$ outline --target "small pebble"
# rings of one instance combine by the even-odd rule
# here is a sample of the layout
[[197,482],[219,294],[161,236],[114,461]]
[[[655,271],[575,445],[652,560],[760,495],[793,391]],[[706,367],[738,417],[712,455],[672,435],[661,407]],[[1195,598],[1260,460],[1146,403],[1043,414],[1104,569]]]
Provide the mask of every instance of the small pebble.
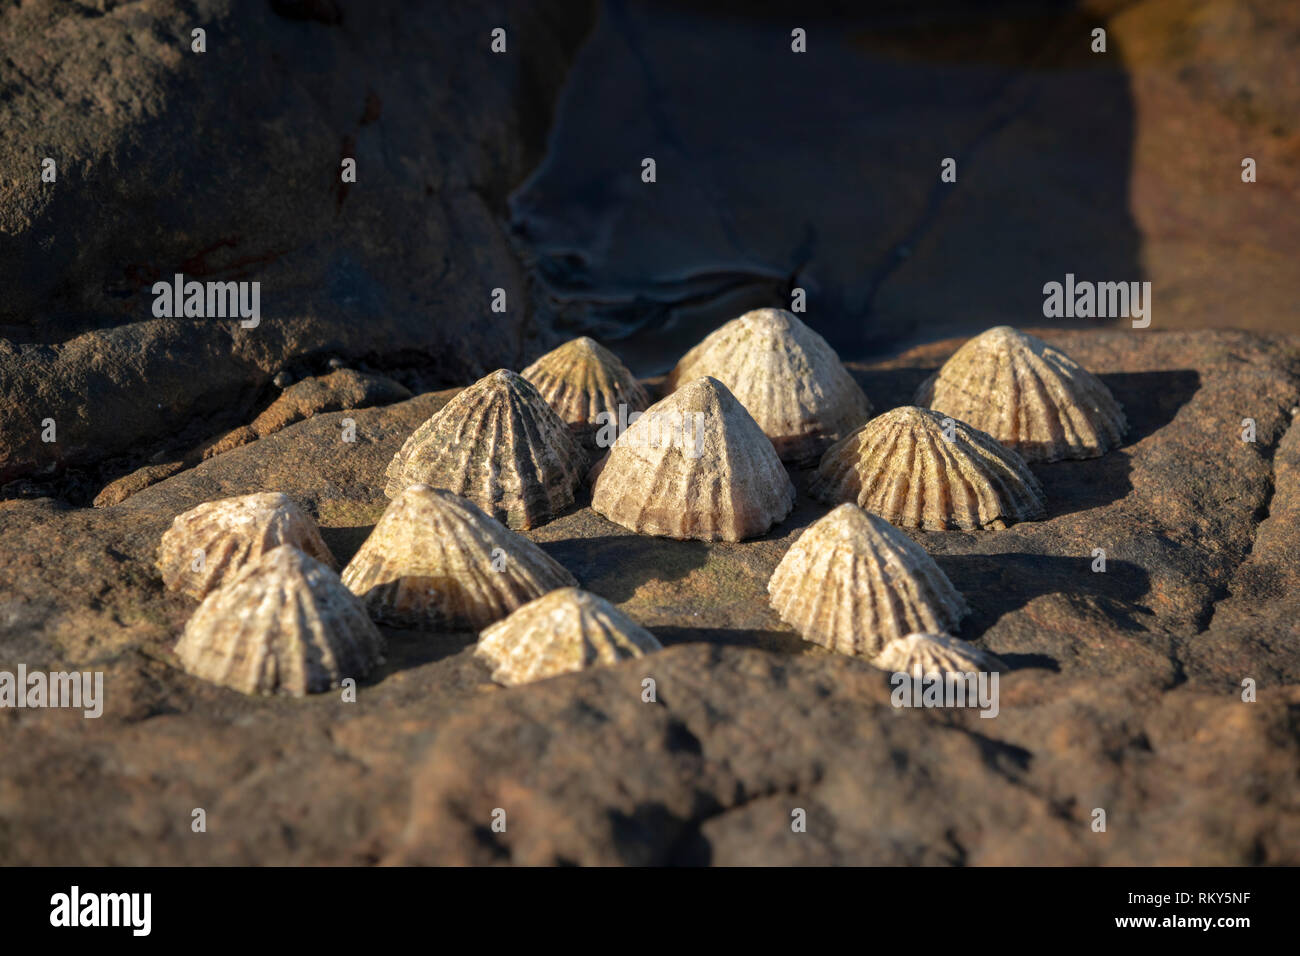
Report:
[[273,378],[273,384],[280,389],[284,389],[291,385],[294,380],[292,375],[286,371],[281,371]]
[[329,368],[337,370],[346,366],[343,360],[337,357],[331,357],[328,361]]

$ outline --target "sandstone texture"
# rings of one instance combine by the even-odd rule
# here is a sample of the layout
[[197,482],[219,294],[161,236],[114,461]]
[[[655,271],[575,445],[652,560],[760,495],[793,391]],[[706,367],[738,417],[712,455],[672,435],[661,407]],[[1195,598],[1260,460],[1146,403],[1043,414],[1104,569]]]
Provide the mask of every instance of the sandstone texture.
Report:
[[[0,709],[0,862],[11,864],[715,863],[1152,864],[1300,864],[1300,625],[1300,432],[1292,425],[1300,399],[1300,337],[1245,332],[1034,331],[1096,373],[1124,406],[1132,428],[1119,449],[1097,459],[1031,466],[1046,490],[1047,518],[995,532],[906,531],[932,555],[972,608],[956,634],[1003,660],[999,711],[894,709],[884,674],[866,663],[803,643],[769,608],[764,587],[786,548],[826,508],[806,497],[807,471],[796,471],[797,509],[758,541],[709,543],[637,536],[593,514],[585,502],[525,535],[666,646],[654,655],[514,689],[498,688],[472,652],[475,635],[382,628],[389,653],[350,704],[334,691],[303,699],[249,698],[185,675],[172,650],[197,602],[166,590],[152,562],[157,541],[176,515],[206,500],[258,491],[282,490],[313,517],[339,561],[350,559],[384,509],[383,470],[406,436],[453,394],[429,393],[383,407],[320,413],[156,482],[117,505],[90,509],[50,497],[0,502],[0,669],[103,671],[106,708],[97,721],[66,710]],[[879,411],[902,405],[961,342],[948,340],[850,371]],[[190,832],[193,808],[207,810],[208,832]],[[342,417],[356,419],[356,442],[340,440]],[[793,810],[807,811],[807,833],[791,832]],[[1240,440],[1244,417],[1256,420],[1257,442]],[[507,832],[490,830],[494,808],[507,811]],[[1107,832],[1090,829],[1096,807],[1107,810]],[[1105,573],[1092,571],[1095,548],[1106,550]],[[1240,698],[1247,677],[1257,684],[1254,704]],[[643,700],[644,679],[654,678],[655,702]]]
[[[418,6],[387,0],[353,9],[331,0],[310,3],[152,0],[6,5],[0,15],[4,93],[0,102],[0,399],[0,482],[98,464],[108,456],[152,448],[197,418],[209,421],[207,437],[250,419],[279,371],[321,372],[329,358],[367,358],[385,369],[417,367],[437,385],[459,384],[501,365],[516,367],[560,340],[533,322],[527,276],[503,226],[506,199],[543,151],[553,101],[596,14],[590,1],[540,5],[517,0]],[[224,318],[155,318],[152,284],[179,273],[191,281],[260,281],[261,323],[254,329]],[[489,29],[509,25],[512,56],[491,55]],[[491,289],[506,289],[509,311],[490,310]],[[41,421],[57,423],[58,442],[41,442]],[[343,159],[356,159],[356,183],[341,181]],[[206,53],[191,51],[195,28],[206,30]],[[56,162],[57,180],[42,182],[42,159]]]

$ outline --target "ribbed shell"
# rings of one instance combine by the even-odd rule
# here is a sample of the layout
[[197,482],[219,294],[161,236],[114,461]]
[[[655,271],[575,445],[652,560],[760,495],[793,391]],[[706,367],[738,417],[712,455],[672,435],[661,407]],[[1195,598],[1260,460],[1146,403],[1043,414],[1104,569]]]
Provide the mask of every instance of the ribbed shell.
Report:
[[932,529],[1002,529],[1018,521],[1035,519],[1046,513],[1041,485],[1022,459],[990,436],[954,419],[951,443],[943,438],[943,423],[949,416],[927,409],[907,405],[876,417],[828,450],[809,486],[810,494],[827,503],[851,501],[901,527]]
[[382,659],[384,641],[359,600],[345,588],[335,572],[292,546],[280,546],[247,565],[226,584],[209,594],[192,616],[175,648],[184,669],[197,677],[249,694],[285,693],[295,696],[324,691],[346,678],[364,678]]
[[388,466],[385,494],[393,499],[411,484],[421,483],[443,488],[469,499],[493,517],[513,528],[532,528],[548,520],[571,505],[587,459],[575,443],[566,425],[526,379],[509,370],[497,370],[460,392],[410,436]]
[[[333,569],[336,562],[311,519],[302,512],[294,502],[281,492],[251,494],[207,502],[177,516],[160,541],[157,563],[166,586],[201,599],[248,564],[270,550],[284,544],[293,545]],[[202,549],[202,568],[195,571],[196,551]]]
[[872,411],[868,399],[823,338],[788,311],[778,309],[758,309],[724,324],[687,352],[666,380],[669,391],[701,376],[711,376],[726,385],[768,436],[783,461],[813,461],[828,446],[868,419]]
[[916,404],[945,413],[987,433],[1028,461],[1041,462],[1098,457],[1118,445],[1128,427],[1122,408],[1102,382],[1068,356],[1039,339],[1004,325],[989,330],[966,343],[916,391]]
[[475,652],[493,667],[492,679],[502,684],[512,686],[645,655],[663,649],[656,638],[624,615],[603,598],[576,588],[564,588],[554,591],[523,606],[504,619],[482,631]]
[[944,631],[952,629],[968,610],[965,601],[927,552],[891,524],[848,503],[838,506],[805,530],[779,563],[767,585],[771,603],[783,621],[794,627],[804,639],[844,654],[874,658],[890,640],[918,631]]
[[703,377],[684,386],[649,409],[615,441],[593,487],[592,510],[637,533],[683,539],[738,541],[759,535],[790,514],[795,498],[795,490],[771,443],[741,405],[719,381]]
[[444,489],[414,484],[394,499],[342,574],[342,582],[364,601],[372,617],[397,626],[477,631],[550,590],[578,584],[574,577],[535,544],[503,527],[472,503]]
[[572,340],[544,355],[521,372],[522,376],[534,385],[543,398],[571,428],[583,429],[598,425],[597,416],[605,411],[617,421],[619,405],[625,405],[627,413],[644,410],[649,404],[649,396],[630,371],[613,353],[585,335]]
[[905,673],[915,678],[923,678],[930,675],[953,673],[961,674],[1000,671],[1006,669],[1006,665],[994,655],[972,644],[946,634],[918,633],[895,639],[886,644],[879,656],[872,662],[875,666],[891,673]]

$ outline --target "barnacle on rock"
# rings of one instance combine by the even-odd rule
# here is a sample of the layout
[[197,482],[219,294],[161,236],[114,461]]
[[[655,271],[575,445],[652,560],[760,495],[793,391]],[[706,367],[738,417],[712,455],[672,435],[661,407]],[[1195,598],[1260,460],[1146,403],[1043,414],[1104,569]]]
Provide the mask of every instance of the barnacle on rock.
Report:
[[592,509],[634,532],[683,539],[736,541],[762,534],[791,512],[796,491],[769,440],[725,386],[712,378],[702,378],[685,385],[646,411],[613,445],[594,483]]
[[327,690],[345,678],[364,678],[381,660],[385,643],[359,600],[346,588],[333,570],[290,545],[274,548],[248,564],[226,583],[209,594],[192,616],[174,650],[186,672],[247,694],[282,692],[295,696]]
[[1118,445],[1128,426],[1122,408],[1102,382],[1067,355],[1035,337],[1006,326],[998,326],[970,340],[918,389],[915,401],[982,430],[1029,461],[1041,462],[1098,457]]
[[825,448],[866,420],[871,414],[870,402],[823,338],[788,311],[768,308],[748,312],[720,327],[686,353],[667,378],[669,391],[705,375],[724,383],[769,438],[783,461],[813,461]]
[[333,569],[335,561],[313,522],[284,494],[273,492],[244,495],[204,503],[177,516],[160,541],[157,564],[167,587],[201,599],[237,572],[246,564],[279,545],[293,545]]
[[813,496],[827,503],[851,501],[901,527],[941,530],[1001,529],[1019,521],[1036,519],[1046,512],[1040,483],[1019,456],[989,436],[965,423],[928,409],[906,406],[878,416],[827,450],[808,488]]
[[540,394],[572,429],[581,434],[600,424],[599,417],[603,413],[618,419],[620,405],[624,406],[625,415],[646,409],[650,402],[645,390],[618,357],[589,337],[583,336],[569,341],[541,357],[522,371],[521,375],[535,386]]
[[497,370],[460,392],[410,436],[388,466],[385,494],[393,499],[411,484],[421,483],[445,489],[469,499],[493,517],[513,528],[530,528],[543,523],[570,506],[586,464],[586,456],[575,443],[567,426],[527,380],[510,370]]
[[916,678],[952,673],[961,674],[1000,671],[1006,669],[1006,665],[994,655],[974,645],[947,634],[925,633],[914,633],[889,641],[872,663],[878,668],[894,673],[905,673]]
[[953,628],[968,609],[963,598],[926,551],[887,521],[845,502],[808,527],[792,545],[769,579],[768,590],[773,608],[808,641],[845,654],[874,658],[889,640],[919,631],[944,631]]
[[363,600],[374,618],[397,626],[478,630],[553,589],[578,584],[572,575],[530,540],[508,530],[469,501],[443,489],[418,484],[410,486],[394,499],[342,574],[342,582]]
[[644,655],[662,649],[657,639],[648,631],[636,624],[603,598],[577,588],[561,588],[527,604],[481,632],[475,653],[493,667],[492,677],[497,682],[511,686]]

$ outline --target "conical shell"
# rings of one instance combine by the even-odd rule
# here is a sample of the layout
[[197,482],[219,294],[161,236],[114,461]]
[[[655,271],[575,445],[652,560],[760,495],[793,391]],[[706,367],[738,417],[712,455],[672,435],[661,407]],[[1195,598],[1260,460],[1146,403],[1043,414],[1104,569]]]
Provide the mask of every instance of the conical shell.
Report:
[[625,408],[624,415],[643,410],[649,405],[649,396],[630,371],[613,353],[590,338],[584,336],[572,340],[544,355],[521,372],[522,376],[534,385],[543,398],[573,430],[599,425],[598,416],[606,412],[618,421],[620,404]]
[[331,568],[336,566],[335,559],[323,541],[314,523],[284,494],[273,492],[252,494],[207,502],[177,516],[160,541],[157,563],[166,586],[200,599],[231,578],[245,565],[280,545],[293,545]]
[[1006,669],[1006,665],[994,655],[972,644],[946,634],[917,633],[895,639],[886,644],[879,656],[872,662],[875,666],[891,673],[904,673],[916,678],[952,673],[961,674],[1000,671]]
[[382,659],[384,641],[359,600],[345,588],[335,572],[292,546],[280,546],[243,567],[230,581],[208,595],[192,616],[174,650],[186,671],[198,677],[249,694],[286,693],[295,696],[324,691],[346,678],[364,678]]
[[760,309],[746,313],[720,327],[685,354],[667,380],[668,390],[703,376],[711,376],[726,385],[768,436],[783,461],[813,461],[828,446],[868,419],[872,411],[869,401],[824,339],[787,310]]
[[794,627],[804,639],[844,654],[874,658],[890,640],[915,632],[951,630],[968,610],[964,599],[925,550],[892,525],[848,502],[837,507],[806,529],[780,561],[767,586],[772,604],[782,620]]
[[1041,485],[1021,458],[988,435],[960,421],[951,420],[951,442],[945,438],[944,422],[950,417],[928,409],[908,406],[897,408],[870,421],[827,451],[808,488],[813,496],[829,504],[849,500],[901,527],[932,529],[1002,529],[1018,521],[1035,519],[1046,513]]
[[637,533],[684,539],[736,541],[760,535],[791,512],[795,496],[794,486],[769,441],[741,405],[721,383],[708,377],[685,385],[646,411],[613,445],[593,488],[592,510]]
[[988,330],[965,344],[917,390],[916,405],[929,407],[983,430],[1028,461],[1039,462],[1098,457],[1118,445],[1128,426],[1122,408],[1102,382],[1068,356],[1039,339],[1003,325]]
[[504,619],[481,632],[475,654],[493,666],[492,678],[508,687],[644,655],[663,649],[656,638],[624,615],[603,598],[576,588],[564,588],[554,591],[523,606]]
[[532,528],[570,507],[587,460],[574,441],[566,425],[526,379],[509,370],[497,370],[460,392],[409,437],[388,467],[385,494],[393,499],[410,485],[420,483],[447,489],[472,501],[491,516],[513,528]]
[[344,584],[362,599],[373,618],[398,626],[477,631],[550,590],[578,584],[572,575],[532,542],[508,530],[472,503],[444,489],[413,484],[394,499],[341,576]]

